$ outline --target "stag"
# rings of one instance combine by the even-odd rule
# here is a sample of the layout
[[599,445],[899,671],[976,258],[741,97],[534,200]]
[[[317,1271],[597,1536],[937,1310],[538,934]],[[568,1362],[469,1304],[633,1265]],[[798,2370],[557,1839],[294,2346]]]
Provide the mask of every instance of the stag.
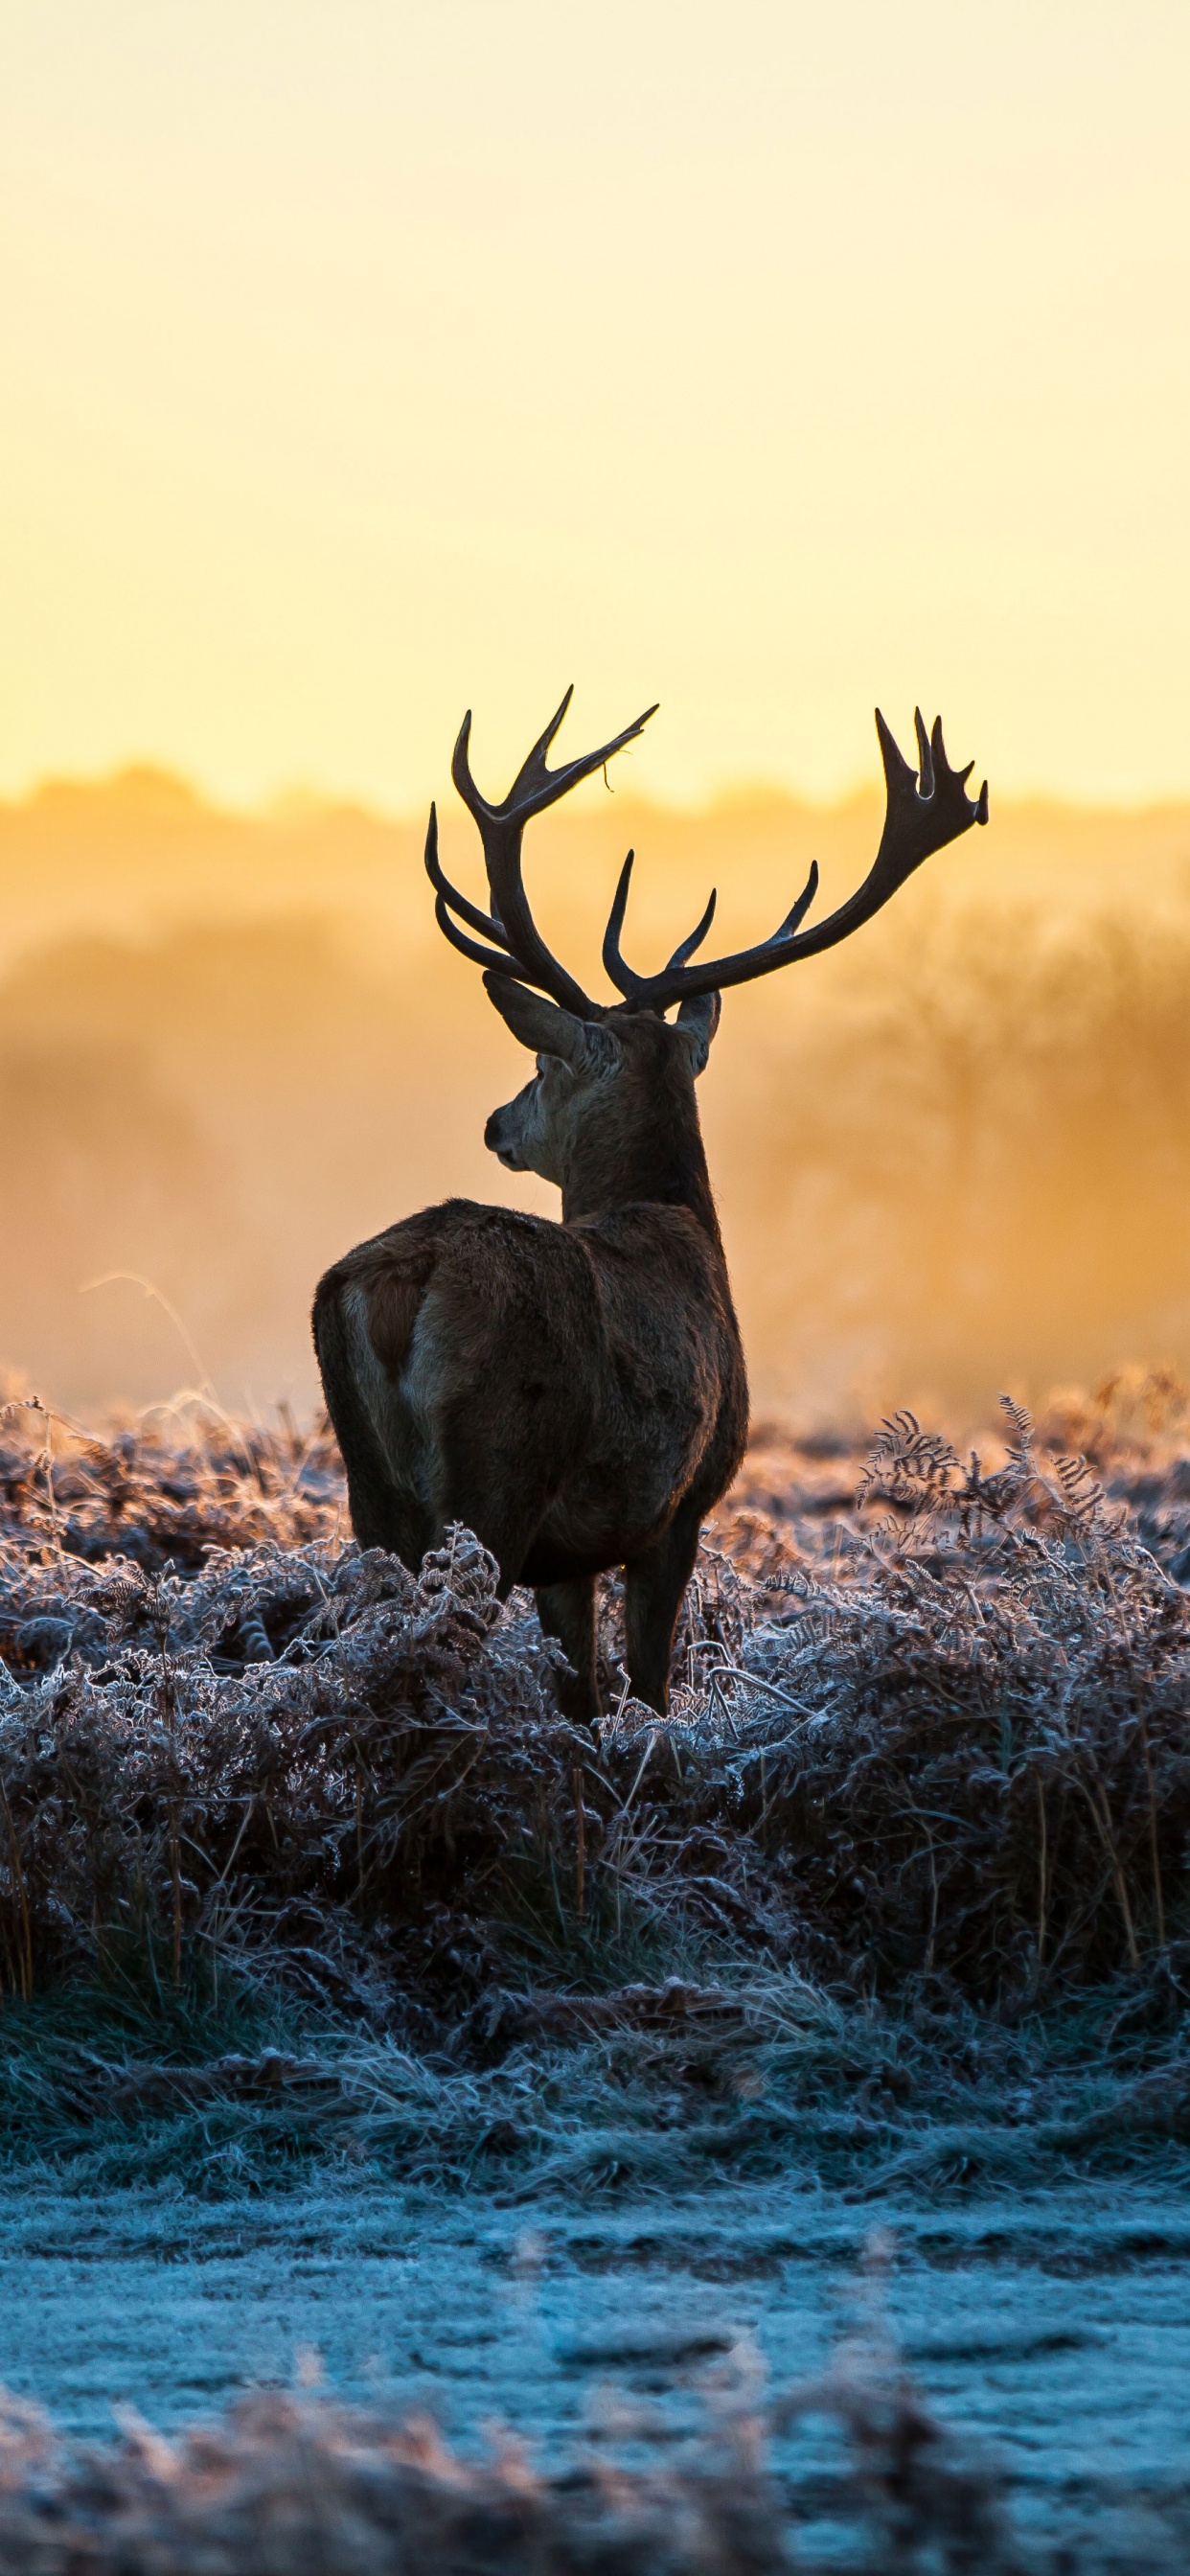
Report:
[[986,782],[976,802],[946,759],[940,719],[930,736],[916,714],[919,773],[910,768],[877,710],[887,809],[876,859],[863,885],[824,921],[802,929],[818,885],[816,865],[784,922],[759,946],[693,963],[711,927],[716,897],[658,974],[637,973],[620,950],[634,854],[626,856],[608,921],[602,960],[619,999],[594,1002],[544,944],[521,880],[524,827],[638,736],[654,707],[600,748],[551,771],[546,758],[570,702],[570,690],[501,804],[488,803],[471,777],[469,713],[454,748],[452,780],[480,831],[491,907],[485,912],[450,884],[439,863],[436,809],[431,809],[425,859],[444,935],[481,968],[488,997],[538,1064],[524,1090],[488,1118],[484,1141],[509,1170],[536,1172],[561,1190],[561,1221],[455,1198],[401,1221],[344,1256],[319,1283],[313,1329],[328,1409],[345,1460],[352,1525],[361,1546],[389,1549],[414,1571],[453,1520],[469,1524],[496,1558],[502,1588],[533,1586],[543,1628],[561,1643],[569,1668],[562,1705],[581,1721],[598,1716],[594,1580],[602,1570],[623,1566],[627,1670],[634,1695],[664,1714],[675,1625],[704,1520],[737,1471],[748,1430],[745,1364],[694,1095],[719,1020],[721,992],[833,947],[871,919],[927,857],[988,816]]

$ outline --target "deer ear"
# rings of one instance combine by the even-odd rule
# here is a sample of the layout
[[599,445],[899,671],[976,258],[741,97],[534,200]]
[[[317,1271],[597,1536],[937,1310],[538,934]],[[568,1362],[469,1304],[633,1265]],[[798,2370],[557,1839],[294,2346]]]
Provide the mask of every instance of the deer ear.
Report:
[[705,1069],[712,1041],[718,1025],[721,1011],[721,995],[716,991],[709,994],[685,999],[679,1007],[675,1024],[686,1040],[690,1051],[693,1074],[697,1077]]
[[494,971],[485,973],[483,980],[488,996],[516,1038],[529,1050],[558,1057],[569,1063],[577,1063],[586,1051],[587,1024],[555,1005],[543,995]]

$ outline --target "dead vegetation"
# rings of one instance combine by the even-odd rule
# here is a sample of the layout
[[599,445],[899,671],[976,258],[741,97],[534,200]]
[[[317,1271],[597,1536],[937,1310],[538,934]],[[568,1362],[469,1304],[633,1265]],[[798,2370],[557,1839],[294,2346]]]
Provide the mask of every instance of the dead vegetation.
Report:
[[679,1631],[670,1721],[631,1701],[619,1669],[617,1585],[604,1587],[605,1722],[591,1734],[557,1714],[554,1659],[525,1594],[499,1604],[491,1559],[459,1528],[416,1577],[345,1539],[337,1466],[325,1438],[224,1424],[207,1413],[92,1440],[25,1403],[8,1408],[0,1466],[0,1975],[7,2017],[3,2083],[10,2154],[105,2157],[105,2173],[161,2161],[240,2181],[255,2157],[362,2156],[429,2180],[528,2164],[539,2181],[701,2172],[709,2159],[839,2161],[953,2179],[1041,2148],[1074,2160],[1180,2151],[1190,2132],[1190,2087],[1179,2036],[1190,1957],[1190,1621],[1180,1581],[1190,1479],[1177,1446],[1182,1395],[1139,1379],[1110,1439],[1112,1391],[1101,1392],[1100,1474],[1044,1448],[1015,1409],[991,1470],[901,1415],[878,1436],[867,1467],[834,1444],[762,1435],[703,1550]]
[[[469,2576],[500,2568],[531,2568],[546,2576],[672,2576],[695,2567],[709,2576],[771,2576],[795,2564],[808,2575],[876,2568],[1021,2576],[1059,2564],[1049,2548],[1026,2545],[1011,2524],[996,2466],[955,2439],[924,2405],[891,2346],[870,2330],[845,2340],[824,2374],[763,2403],[748,2367],[721,2370],[698,2432],[677,2442],[641,2409],[604,2397],[589,2410],[583,2447],[563,2466],[540,2470],[517,2439],[494,2431],[486,2458],[449,2451],[431,2420],[350,2409],[309,2388],[253,2392],[223,2416],[168,2440],[127,2409],[118,2443],[85,2449],[59,2440],[39,2411],[0,2395],[0,2557],[12,2576],[63,2576],[84,2566],[94,2576],[306,2576],[375,2576],[442,2567]],[[1068,2576],[1184,2564],[1186,2497],[1178,2490],[1133,2517],[1116,2512],[1108,2548],[1066,2540],[1059,2561]],[[805,2444],[807,2424],[827,2422],[835,2439]]]
[[321,2386],[317,2356],[302,2354],[294,2387],[256,2387],[221,2414],[166,2438],[129,2407],[118,2409],[118,2438],[89,2446],[60,2437],[44,2412],[0,2391],[0,2561],[13,2576],[307,2576],[400,2576],[411,2569],[488,2576],[496,2569],[533,2569],[540,2576],[783,2576],[857,2576],[877,2568],[933,2576],[1154,2576],[1185,2567],[1190,2540],[1190,2490],[1182,2473],[1128,2494],[1110,2474],[1064,2511],[1060,2531],[1016,2513],[1003,2464],[947,2427],[916,2387],[885,2319],[880,2278],[886,2241],[870,2240],[857,2311],[823,2369],[786,2390],[766,2389],[756,2353],[745,2343],[702,2369],[684,2423],[608,2384],[592,2385],[571,2454],[542,2461],[498,2422],[487,2425],[482,2454],[448,2447],[431,2416],[346,2405]]

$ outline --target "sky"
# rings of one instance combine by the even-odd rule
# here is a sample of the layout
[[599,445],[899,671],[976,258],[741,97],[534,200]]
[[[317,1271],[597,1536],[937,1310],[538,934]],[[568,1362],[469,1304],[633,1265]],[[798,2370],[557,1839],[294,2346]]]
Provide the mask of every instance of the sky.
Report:
[[570,680],[576,750],[660,698],[662,712],[622,767],[635,791],[685,804],[759,781],[830,800],[874,774],[873,702],[907,738],[917,696],[999,792],[1136,803],[1190,795],[1190,7],[1178,0],[435,0],[0,0],[0,793],[143,760],[175,768],[227,803],[266,801],[296,787],[408,811],[442,788],[460,714],[474,705],[476,772],[498,790]]

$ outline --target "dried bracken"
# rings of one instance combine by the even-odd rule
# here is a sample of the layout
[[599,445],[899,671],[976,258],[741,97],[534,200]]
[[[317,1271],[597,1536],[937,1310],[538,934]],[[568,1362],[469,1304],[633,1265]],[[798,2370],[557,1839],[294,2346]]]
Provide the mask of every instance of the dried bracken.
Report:
[[871,1533],[866,1576],[844,1588],[796,1578],[786,1611],[752,1631],[742,1662],[784,1700],[788,1721],[779,1734],[770,1711],[742,1710],[731,1767],[741,1786],[741,1816],[766,1845],[794,1855],[812,1921],[858,1940],[882,1981],[917,1970],[944,1971],[984,2002],[1035,1989],[1049,1977],[1087,1982],[1168,1952],[1184,1917],[1186,1841],[1190,1820],[1190,1623],[1186,1598],[1077,1457],[1039,1462],[1028,1417],[1010,1404],[1007,1460],[991,1476],[904,1414],[887,1424],[874,1447],[860,1497],[891,1502],[897,1515]]
[[[13,2576],[160,2576],[387,2576],[441,2568],[465,2576],[511,2567],[560,2576],[616,2570],[619,2576],[771,2576],[795,2563],[802,2570],[981,2570],[981,2576],[1024,2576],[1029,2564],[1009,2524],[994,2467],[966,2450],[927,2411],[892,2352],[857,2338],[822,2376],[763,2406],[745,2374],[709,2408],[700,2436],[663,2450],[648,2417],[618,2411],[638,2456],[628,2465],[595,2418],[582,2453],[559,2470],[540,2472],[512,2436],[496,2437],[488,2458],[476,2462],[447,2449],[431,2421],[350,2410],[310,2390],[255,2393],[221,2418],[169,2440],[128,2414],[118,2444],[86,2450],[61,2442],[38,2412],[0,2395],[0,2559]],[[836,2468],[800,2455],[795,2437],[806,2418],[833,2419],[839,2436]],[[1061,2563],[1076,2576],[1082,2559],[1067,2554]]]
[[[631,1699],[619,1665],[619,1587],[606,1583],[600,1628],[606,1719],[589,1732],[558,1713],[558,1648],[542,1638],[528,1594],[500,1603],[492,1559],[459,1527],[416,1576],[344,1539],[339,1482],[326,1441],[189,1419],[174,1433],[84,1437],[29,1406],[9,1409],[0,1526],[0,1984],[18,2028],[49,2032],[10,2088],[10,2134],[156,2116],[193,2115],[216,2099],[265,2134],[462,2171],[482,2152],[607,2173],[645,2152],[616,2138],[648,2120],[672,2167],[725,2149],[779,2158],[816,2129],[921,2156],[928,2143],[892,2134],[941,2082],[952,2144],[927,2153],[962,2163],[963,2069],[1019,2090],[1036,2015],[1094,1996],[1129,2043],[1109,2100],[1087,2088],[1037,2106],[1064,2153],[1096,2152],[1104,2137],[1184,2138],[1190,2092],[1176,2041],[1190,1950],[1190,1619],[1175,1569],[1185,1542],[1179,1458],[1131,1448],[1095,1482],[1080,1460],[1046,1454],[1016,1407],[992,1469],[898,1415],[862,1460],[764,1435],[704,1544],[678,1632],[668,1721]],[[121,2043],[66,2033],[72,1995],[154,2015]],[[584,2137],[565,2058],[578,2049],[598,2137]]]

